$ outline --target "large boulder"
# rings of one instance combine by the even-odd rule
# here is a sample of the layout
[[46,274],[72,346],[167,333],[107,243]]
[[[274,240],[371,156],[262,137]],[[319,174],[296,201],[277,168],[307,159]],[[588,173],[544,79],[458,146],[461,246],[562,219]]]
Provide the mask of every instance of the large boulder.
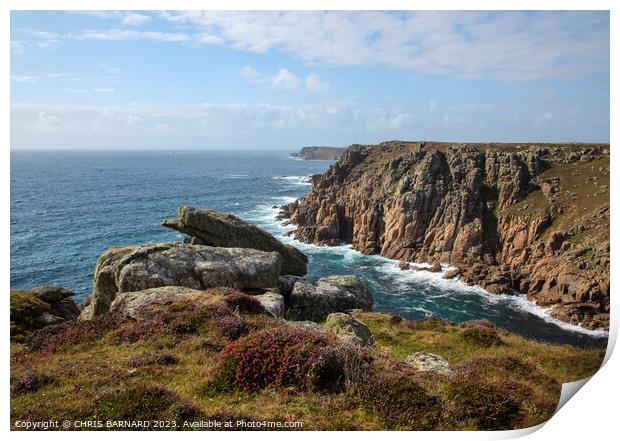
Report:
[[87,319],[108,312],[111,304],[118,293],[137,291],[165,286],[180,286],[198,290],[214,287],[229,287],[239,289],[260,289],[277,287],[283,259],[278,253],[242,248],[221,248],[180,243],[160,243],[109,249],[99,258],[96,266],[93,285],[93,293],[90,303],[83,312],[82,318]]
[[22,339],[33,331],[52,325],[59,324],[77,318],[80,313],[80,309],[72,299],[74,293],[64,288],[55,286],[40,286],[28,291],[10,291],[10,316],[11,338],[15,340]]
[[260,303],[269,313],[275,317],[282,317],[284,313],[285,303],[284,296],[280,294],[273,292],[268,292],[261,295],[254,296]]
[[178,211],[178,218],[173,220],[163,220],[162,225],[190,236],[189,243],[219,247],[228,247],[251,248],[259,250],[279,253],[283,258],[282,273],[303,276],[307,273],[307,256],[292,246],[283,244],[271,234],[233,215],[209,209],[202,209],[189,206],[181,206]]
[[438,355],[421,351],[410,355],[405,359],[405,363],[419,370],[437,373],[447,375],[453,373],[453,371],[448,362],[442,357]]
[[335,335],[349,344],[360,347],[371,346],[375,343],[372,334],[367,325],[348,314],[342,313],[333,313],[328,316],[325,322],[324,327],[325,330]]
[[294,285],[288,300],[290,310],[299,319],[321,322],[330,314],[336,312],[344,312],[356,309],[367,311],[372,310],[373,299],[371,294],[356,276],[347,275],[343,276],[339,275],[321,278],[315,282],[297,281]]
[[185,300],[196,300],[210,295],[205,292],[185,287],[175,286],[163,286],[165,287],[153,288],[139,291],[129,292],[118,294],[110,306],[110,312],[117,314],[121,317],[135,319],[139,317],[147,317],[151,308],[157,304],[170,304]]

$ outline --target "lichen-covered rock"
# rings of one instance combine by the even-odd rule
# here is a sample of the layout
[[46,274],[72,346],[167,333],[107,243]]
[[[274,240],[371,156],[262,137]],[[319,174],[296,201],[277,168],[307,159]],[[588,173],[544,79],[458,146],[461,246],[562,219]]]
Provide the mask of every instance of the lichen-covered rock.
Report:
[[194,244],[223,247],[248,248],[271,252],[277,252],[283,257],[282,274],[290,274],[300,276],[306,275],[307,257],[302,252],[291,246],[282,243],[272,235],[254,225],[244,221],[233,215],[212,210],[196,208],[189,206],[181,206],[178,211],[178,218],[174,220],[163,220],[162,225],[176,230],[190,237],[190,242]]
[[11,338],[19,340],[35,330],[72,320],[78,317],[80,313],[80,309],[71,298],[74,293],[64,288],[55,286],[42,286],[34,288],[30,291],[10,291],[10,314]]
[[92,300],[80,317],[86,319],[108,312],[111,304],[118,293],[137,291],[165,286],[179,286],[199,290],[214,287],[229,287],[239,289],[257,289],[277,287],[283,258],[277,253],[244,248],[222,248],[179,243],[161,243],[109,249],[99,258],[95,271]]
[[288,321],[285,323],[289,326],[296,327],[300,327],[308,329],[314,331],[318,333],[325,333],[326,331],[317,323],[313,321],[307,320],[304,320],[300,321]]
[[268,292],[261,295],[254,296],[260,303],[269,313],[275,317],[282,317],[284,310],[285,305],[284,298],[285,297],[280,294],[272,292]]
[[448,362],[442,357],[438,355],[421,351],[410,355],[405,359],[405,363],[421,371],[428,371],[443,374],[451,374],[453,371]]
[[289,298],[288,305],[290,310],[297,318],[321,322],[330,314],[336,312],[343,312],[355,309],[360,309],[364,311],[371,311],[373,302],[372,295],[356,276],[347,275],[343,276],[336,275],[322,278],[315,282],[299,281],[295,284]]
[[117,314],[121,317],[135,319],[139,317],[143,318],[147,317],[152,307],[157,304],[170,304],[185,300],[196,300],[209,296],[209,294],[201,291],[185,287],[175,286],[165,286],[163,287],[154,288],[138,291],[121,293],[116,296],[110,307],[110,312]]
[[372,334],[367,325],[348,314],[342,313],[332,313],[327,318],[324,325],[325,330],[335,335],[347,343],[356,346],[371,346],[375,343]]

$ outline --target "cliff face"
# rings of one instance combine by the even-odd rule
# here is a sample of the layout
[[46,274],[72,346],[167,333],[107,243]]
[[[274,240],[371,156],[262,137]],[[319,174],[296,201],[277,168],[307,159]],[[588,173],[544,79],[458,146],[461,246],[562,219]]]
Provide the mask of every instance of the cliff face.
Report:
[[331,245],[347,242],[364,254],[378,253],[386,257],[407,261],[448,263],[459,268],[461,280],[481,285],[493,293],[511,293],[514,288],[543,305],[554,305],[553,314],[560,319],[592,328],[609,327],[609,145],[580,146],[540,145],[414,143],[390,142],[374,146],[351,145],[325,174],[314,178],[312,191],[305,197],[283,208],[282,215],[299,226],[294,235],[304,242]]
[[338,160],[342,153],[344,152],[345,148],[331,147],[303,147],[300,151],[291,155],[291,156],[302,159],[311,160]]

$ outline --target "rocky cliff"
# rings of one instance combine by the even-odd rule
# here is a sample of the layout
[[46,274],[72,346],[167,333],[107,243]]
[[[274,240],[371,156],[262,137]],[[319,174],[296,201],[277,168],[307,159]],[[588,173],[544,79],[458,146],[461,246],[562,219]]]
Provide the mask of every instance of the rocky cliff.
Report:
[[516,290],[524,293],[541,305],[554,305],[552,314],[560,319],[590,328],[609,327],[609,145],[487,144],[410,143],[393,141],[373,146],[353,144],[324,175],[314,177],[312,191],[302,199],[283,207],[281,217],[298,226],[294,236],[305,242],[330,245],[346,242],[364,254],[378,253],[386,257],[405,261],[445,263],[457,267],[460,278],[469,284],[479,284],[492,293],[511,293]]
[[309,160],[337,160],[345,150],[344,148],[332,147],[303,147],[300,151],[295,153],[291,154],[292,157]]

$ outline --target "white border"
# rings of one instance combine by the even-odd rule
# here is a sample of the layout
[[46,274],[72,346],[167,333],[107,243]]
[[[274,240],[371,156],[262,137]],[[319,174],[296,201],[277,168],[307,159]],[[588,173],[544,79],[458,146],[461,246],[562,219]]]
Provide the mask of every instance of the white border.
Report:
[[[158,0],[121,0],[97,1],[57,0],[53,2],[42,0],[5,0],[2,7],[3,11],[0,27],[3,37],[1,44],[3,65],[0,71],[0,82],[4,104],[1,108],[2,146],[3,159],[0,163],[3,185],[1,196],[3,207],[10,207],[10,163],[9,158],[10,135],[9,131],[10,99],[9,63],[10,57],[10,10],[91,9],[138,9],[149,10],[172,9],[202,9],[225,10],[241,9],[284,10],[351,9],[362,10],[385,9],[449,10],[568,10],[611,10],[611,108],[610,121],[618,121],[618,89],[613,78],[618,77],[617,56],[620,27],[620,2],[608,0],[538,0],[505,0],[501,1],[475,0],[464,2],[455,0],[415,1],[398,0],[372,1],[298,0],[294,2],[278,0],[249,1],[231,0],[224,2],[177,0],[173,2]],[[363,439],[388,436],[397,439],[454,439],[471,440],[512,438],[534,432],[530,439],[541,440],[551,437],[565,440],[580,439],[604,440],[611,438],[611,433],[618,433],[618,420],[615,402],[617,398],[619,365],[618,356],[611,357],[618,332],[618,307],[614,297],[611,304],[612,316],[609,347],[604,366],[578,394],[576,399],[571,399],[541,430],[529,429],[507,432],[356,432],[353,436]],[[2,237],[2,285],[1,306],[4,335],[0,338],[5,359],[2,368],[2,402],[3,430],[9,429],[9,331],[10,249],[10,215],[7,209],[2,217],[4,233]],[[248,437],[264,439],[278,437],[310,438],[317,435],[309,432],[283,433],[232,433],[198,432],[185,435],[196,439]],[[25,439],[43,436],[55,439],[70,437],[85,437],[80,433],[33,433],[11,432],[10,437]],[[617,248],[612,245],[611,272],[611,287],[616,287]],[[611,192],[611,211],[614,221],[618,198],[617,193]],[[151,438],[162,439],[177,435],[162,432],[146,434]],[[618,129],[612,125],[610,139],[613,151]],[[611,224],[611,243],[617,237],[618,222]],[[618,170],[617,154],[611,153],[612,170]],[[109,437],[109,433],[91,433],[85,435],[101,439]],[[112,436],[140,437],[138,433],[117,433]],[[324,433],[320,437],[335,438],[340,434]],[[616,188],[617,179],[612,172],[611,188]]]

